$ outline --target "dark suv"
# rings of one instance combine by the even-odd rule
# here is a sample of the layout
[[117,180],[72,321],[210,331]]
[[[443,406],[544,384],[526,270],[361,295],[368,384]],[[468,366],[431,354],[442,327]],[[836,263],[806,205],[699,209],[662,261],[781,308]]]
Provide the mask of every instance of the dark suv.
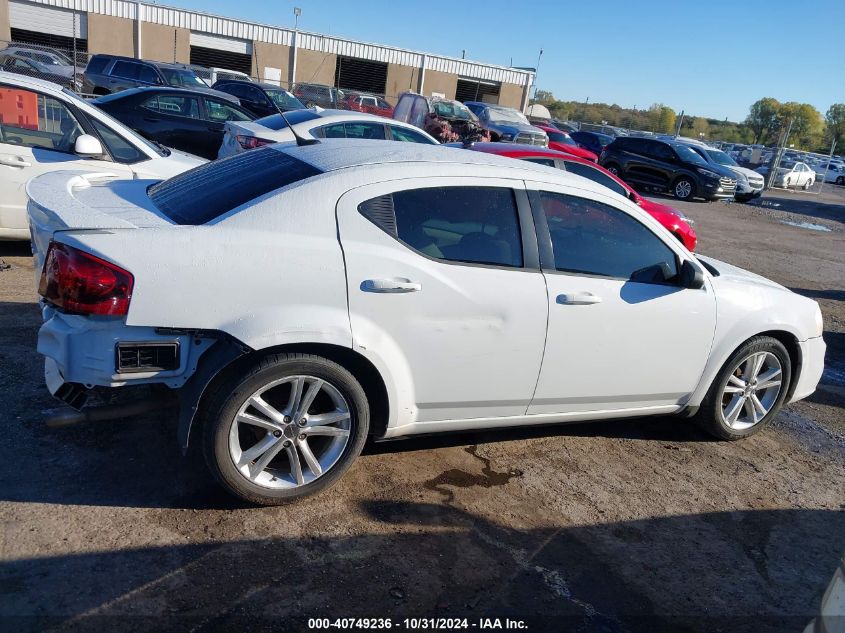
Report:
[[672,193],[677,199],[686,200],[699,197],[711,200],[733,197],[736,189],[736,177],[730,170],[708,163],[687,145],[679,142],[636,137],[619,137],[604,148],[599,161],[607,170],[634,186]]
[[130,88],[142,86],[165,86],[196,89],[208,89],[208,85],[203,82],[191,69],[184,65],[141,60],[113,55],[97,54],[90,59],[83,75],[82,93],[104,95]]
[[345,109],[344,101],[346,97],[345,93],[341,90],[327,85],[307,83],[299,83],[294,86],[293,95],[307,107],[317,106],[329,109]]
[[305,106],[289,92],[273,84],[239,80],[225,79],[214,83],[213,88],[239,98],[241,105],[250,111],[257,117],[263,117],[282,112],[304,108]]

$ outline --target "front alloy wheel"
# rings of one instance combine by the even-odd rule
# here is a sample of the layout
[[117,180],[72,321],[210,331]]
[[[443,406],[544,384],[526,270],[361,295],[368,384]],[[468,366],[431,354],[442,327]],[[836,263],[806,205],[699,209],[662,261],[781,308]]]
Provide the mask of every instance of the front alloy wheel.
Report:
[[694,188],[692,182],[685,178],[680,178],[675,184],[673,192],[676,198],[683,200],[689,199],[692,195]]
[[722,388],[722,419],[727,426],[735,430],[746,430],[759,423],[772,409],[781,391],[783,370],[779,359],[772,352],[764,351],[755,353],[740,361],[728,376],[727,381]]
[[736,440],[756,433],[772,420],[783,403],[789,388],[791,377],[790,357],[784,345],[777,339],[766,336],[756,336],[745,342],[725,363],[711,385],[698,411],[697,420],[704,429],[716,437],[726,440]]
[[209,468],[221,484],[231,493],[251,503],[272,505],[314,494],[330,486],[345,472],[361,452],[369,427],[369,406],[362,387],[351,373],[337,363],[321,357],[304,354],[277,354],[263,358],[241,378],[223,380],[204,406],[204,448]]

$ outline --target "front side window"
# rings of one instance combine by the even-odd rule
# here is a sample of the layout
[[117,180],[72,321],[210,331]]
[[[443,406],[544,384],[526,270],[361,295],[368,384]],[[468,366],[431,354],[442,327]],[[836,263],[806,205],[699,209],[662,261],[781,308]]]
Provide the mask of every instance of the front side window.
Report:
[[67,107],[57,99],[25,89],[0,85],[0,142],[13,145],[72,153],[76,139],[80,135],[84,133],[78,121]]
[[674,252],[646,227],[634,218],[623,212],[610,206],[593,200],[552,192],[541,192],[542,205],[550,233],[556,270],[570,273],[594,275],[645,283],[669,283],[677,277],[677,261]]
[[389,127],[391,132],[392,139],[398,141],[410,142],[428,144],[432,144],[432,141],[418,132],[397,126],[390,125]]
[[577,175],[584,177],[608,188],[622,196],[627,197],[629,192],[611,177],[597,169],[583,164],[572,161],[564,161],[566,170]]
[[157,74],[153,68],[149,66],[143,65],[139,69],[138,81],[149,84],[156,84],[159,82],[159,78]]
[[[523,260],[518,213],[513,192],[510,188],[461,186],[457,187],[437,187],[399,191],[364,203],[359,208],[363,214],[409,247],[427,256],[446,261],[514,267],[522,267]],[[380,211],[373,215],[368,214],[371,205]]]
[[215,122],[238,121],[248,121],[252,119],[235,108],[223,102],[214,99],[206,98],[205,101],[208,119]]
[[124,138],[95,118],[91,117],[91,122],[95,128],[115,162],[126,164],[132,164],[149,158],[136,147]]

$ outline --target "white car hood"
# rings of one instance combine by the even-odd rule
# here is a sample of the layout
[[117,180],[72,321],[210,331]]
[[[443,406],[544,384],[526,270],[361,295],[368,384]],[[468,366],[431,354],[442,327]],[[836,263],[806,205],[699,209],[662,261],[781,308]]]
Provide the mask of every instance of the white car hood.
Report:
[[752,178],[757,179],[761,177],[760,173],[750,169],[744,167],[736,166],[725,166],[732,171],[743,175],[747,178]]
[[764,277],[716,259],[697,254],[697,258],[712,266],[719,272],[719,276],[715,278],[720,283],[737,283],[776,289],[791,292],[789,289],[775,282]]
[[207,160],[178,150],[170,149],[171,153],[167,156],[157,157],[142,162],[132,166],[135,174],[137,178],[166,179],[208,162]]

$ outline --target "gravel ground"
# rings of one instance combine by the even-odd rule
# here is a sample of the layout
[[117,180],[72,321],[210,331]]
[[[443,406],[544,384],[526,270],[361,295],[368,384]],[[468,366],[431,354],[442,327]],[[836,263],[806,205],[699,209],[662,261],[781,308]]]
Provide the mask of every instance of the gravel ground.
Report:
[[[784,410],[769,429],[743,442],[715,443],[684,420],[657,418],[409,440],[372,446],[335,488],[315,499],[280,508],[250,508],[239,505],[210,485],[198,456],[182,457],[175,441],[175,421],[169,414],[51,431],[43,426],[43,411],[56,405],[45,390],[35,344],[39,318],[33,290],[34,274],[26,246],[0,244],[0,257],[13,267],[0,273],[0,414],[7,435],[0,447],[0,616],[4,630],[170,629],[200,631],[224,628],[307,631],[309,617],[391,617],[401,630],[404,617],[464,617],[476,629],[484,617],[523,619],[533,631],[765,631],[800,630],[812,619],[845,547],[845,195],[842,189],[816,196],[780,192],[755,204],[689,203],[676,205],[697,221],[701,251],[772,278],[820,302],[826,321],[829,366],[817,394]],[[824,225],[829,232],[786,225],[783,221]]]

